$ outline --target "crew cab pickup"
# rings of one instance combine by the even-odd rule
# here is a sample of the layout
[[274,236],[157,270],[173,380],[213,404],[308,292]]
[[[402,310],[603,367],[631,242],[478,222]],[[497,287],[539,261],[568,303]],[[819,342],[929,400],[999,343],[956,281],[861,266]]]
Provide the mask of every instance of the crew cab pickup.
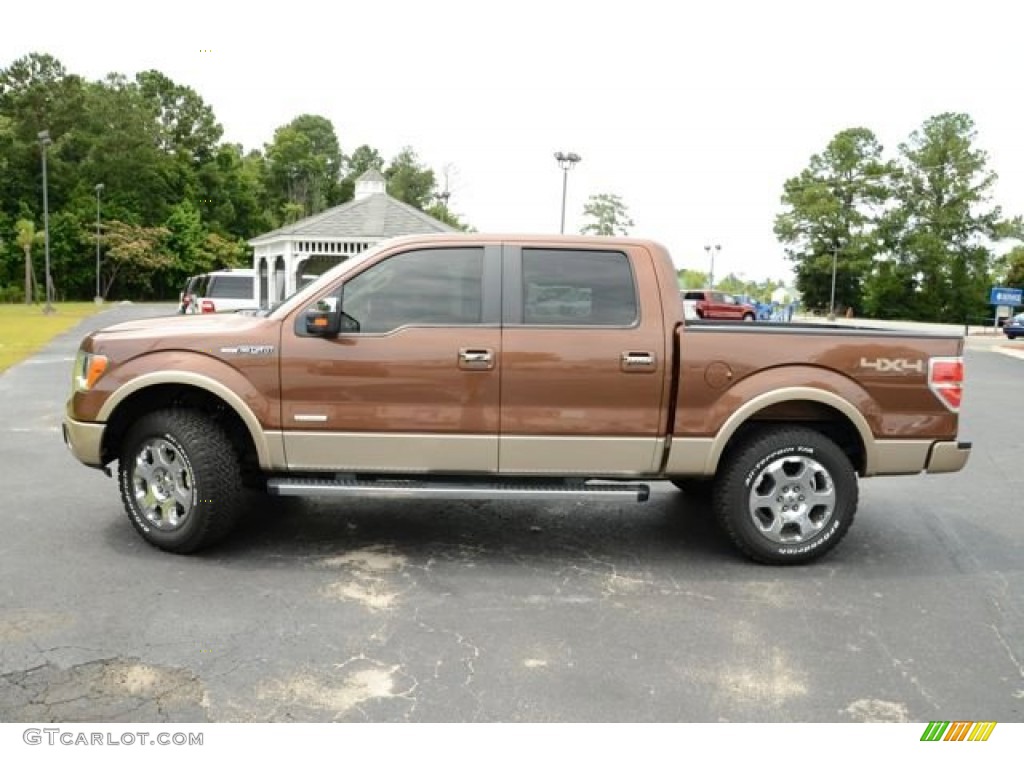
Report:
[[710,489],[715,517],[740,551],[763,563],[801,563],[832,549],[849,529],[857,507],[859,477],[957,471],[966,464],[971,446],[957,440],[963,369],[961,337],[809,325],[685,323],[675,268],[664,247],[642,239],[451,234],[389,240],[337,266],[263,315],[178,316],[123,323],[92,333],[80,345],[63,429],[65,441],[81,463],[107,471],[114,461],[126,514],[142,538],[164,550],[188,554],[225,537],[256,492],[283,495],[414,497],[646,500],[651,481],[670,480],[685,491]]

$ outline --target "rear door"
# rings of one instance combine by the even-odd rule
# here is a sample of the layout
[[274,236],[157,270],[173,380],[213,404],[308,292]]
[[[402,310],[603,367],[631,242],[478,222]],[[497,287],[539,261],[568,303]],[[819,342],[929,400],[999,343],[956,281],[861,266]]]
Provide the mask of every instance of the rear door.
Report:
[[641,246],[595,250],[567,247],[536,248],[506,245],[504,256],[500,449],[499,464],[502,473],[628,476],[654,472],[660,460],[664,443],[670,357],[652,256]]
[[352,322],[334,339],[306,335],[303,311],[296,313],[295,322],[282,330],[282,423],[287,465],[292,470],[383,472],[496,472],[498,465],[499,372],[501,355],[500,306],[500,245],[420,248],[397,252],[346,277],[344,284],[331,290]]

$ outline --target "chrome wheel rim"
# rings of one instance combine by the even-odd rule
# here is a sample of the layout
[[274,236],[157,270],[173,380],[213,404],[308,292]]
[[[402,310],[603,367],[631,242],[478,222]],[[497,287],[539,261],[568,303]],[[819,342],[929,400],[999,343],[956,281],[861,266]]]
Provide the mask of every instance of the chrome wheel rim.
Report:
[[825,528],[834,515],[836,502],[835,484],[829,472],[819,463],[807,457],[795,456],[776,460],[761,470],[750,486],[748,506],[750,519],[759,533],[773,543],[790,545],[807,542]]
[[175,530],[184,523],[193,507],[193,496],[194,480],[191,468],[177,446],[163,438],[151,438],[142,444],[136,455],[132,475],[133,493],[137,507],[147,521],[159,530]]

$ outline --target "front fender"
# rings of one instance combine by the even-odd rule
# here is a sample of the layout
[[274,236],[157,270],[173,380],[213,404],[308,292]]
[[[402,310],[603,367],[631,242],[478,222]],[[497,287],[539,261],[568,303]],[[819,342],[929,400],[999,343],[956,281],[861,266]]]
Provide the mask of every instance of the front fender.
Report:
[[[149,387],[172,384],[194,387],[216,396],[235,412],[245,425],[254,443],[261,467],[269,468],[276,465],[283,454],[280,432],[268,433],[267,428],[279,422],[279,402],[261,391],[251,379],[223,361],[209,356],[183,351],[168,351],[144,355],[119,366],[97,382],[97,387],[86,395],[103,398],[93,420],[99,422],[108,422],[116,410],[127,398]],[[273,369],[275,381],[277,366],[264,358],[260,364]]]

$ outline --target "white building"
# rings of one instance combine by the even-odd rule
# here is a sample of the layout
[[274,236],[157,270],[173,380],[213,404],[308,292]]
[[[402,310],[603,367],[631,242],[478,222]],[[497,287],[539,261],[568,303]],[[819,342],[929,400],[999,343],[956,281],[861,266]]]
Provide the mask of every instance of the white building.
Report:
[[302,275],[320,275],[331,267],[383,240],[402,235],[451,232],[454,228],[387,194],[385,178],[377,169],[370,169],[360,176],[355,185],[355,196],[353,200],[252,239],[248,242],[254,249],[253,264],[256,274],[256,296],[259,306],[266,307],[283,299],[301,285]]

